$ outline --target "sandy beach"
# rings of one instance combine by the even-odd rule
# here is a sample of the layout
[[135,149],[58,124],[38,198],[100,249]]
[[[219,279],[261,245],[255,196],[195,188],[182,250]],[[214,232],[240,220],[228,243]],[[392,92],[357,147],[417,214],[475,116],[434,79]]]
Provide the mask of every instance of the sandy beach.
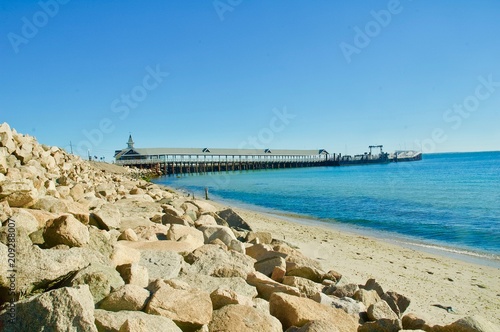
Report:
[[[500,326],[500,269],[472,263],[408,248],[366,236],[335,229],[326,225],[313,225],[277,215],[253,211],[245,208],[231,207],[238,213],[257,231],[267,231],[272,233],[273,237],[297,246],[304,254],[319,261],[324,270],[336,270],[351,282],[363,284],[370,278],[374,278],[387,290],[395,291],[409,297],[412,302],[406,313],[413,313],[429,322],[442,325],[451,323],[465,316],[480,315]],[[449,312],[442,307],[452,307],[454,312]],[[216,203],[211,200],[212,204],[223,206],[228,203]]]

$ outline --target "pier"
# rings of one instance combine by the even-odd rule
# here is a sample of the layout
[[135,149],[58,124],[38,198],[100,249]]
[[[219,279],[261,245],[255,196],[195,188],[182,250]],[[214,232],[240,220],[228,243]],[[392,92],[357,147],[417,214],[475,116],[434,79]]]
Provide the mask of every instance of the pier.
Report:
[[133,140],[130,135],[126,149],[115,151],[115,162],[119,165],[150,169],[154,170],[157,174],[172,175],[203,173],[268,169],[275,169],[322,166],[335,165],[336,154],[330,155],[325,149],[311,150],[238,149],[187,148],[135,148]]
[[[336,166],[351,164],[359,164],[380,163],[378,159],[372,155],[371,148],[380,148],[384,163],[398,160],[393,158],[389,158],[387,153],[382,153],[382,145],[370,146],[370,153],[359,157],[344,156],[340,154],[330,153],[324,149],[310,150],[243,149],[181,148],[135,148],[133,139],[130,135],[126,149],[115,151],[115,161],[117,165],[134,167],[153,170],[156,174],[171,175],[202,174],[206,173],[236,171],[243,171],[265,169],[281,169],[307,167]],[[405,159],[400,157],[399,162]]]

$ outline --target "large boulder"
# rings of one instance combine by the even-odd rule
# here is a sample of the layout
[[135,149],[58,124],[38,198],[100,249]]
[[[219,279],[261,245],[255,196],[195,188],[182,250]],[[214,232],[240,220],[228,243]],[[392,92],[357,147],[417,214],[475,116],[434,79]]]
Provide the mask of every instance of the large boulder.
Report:
[[195,222],[194,226],[196,227],[205,226],[210,226],[217,225],[216,221],[214,217],[210,215],[201,215]]
[[16,149],[16,145],[13,137],[13,133],[8,123],[5,122],[0,125],[0,147],[5,147],[8,154],[9,154],[13,153]]
[[185,239],[190,236],[194,242],[198,242],[201,247],[204,243],[204,234],[199,230],[193,227],[185,226],[176,224],[172,224],[170,228],[167,233],[167,239],[174,241],[180,241]]
[[205,201],[199,200],[194,200],[189,202],[197,206],[201,214],[202,213],[206,212],[210,212],[214,213],[217,212],[217,208],[213,206],[213,205]]
[[[94,314],[95,316],[95,323],[99,332],[120,332],[122,327],[124,326],[127,321],[129,322],[124,329],[125,331],[144,332],[183,332],[171,319],[162,316],[146,314],[146,313],[138,311],[122,311],[114,312],[98,309],[96,309]],[[129,327],[137,322],[143,322],[146,324],[141,324],[142,328],[132,330],[132,329],[126,330],[127,326]]]
[[51,247],[61,244],[67,245],[70,247],[81,247],[88,243],[90,239],[90,235],[87,227],[71,215],[63,215],[48,222],[43,234],[46,246]]
[[274,293],[284,293],[299,296],[301,295],[300,291],[297,288],[285,285],[275,281],[263,274],[259,272],[252,272],[247,277],[247,282],[256,288],[260,297],[268,301]]
[[120,229],[121,223],[121,214],[119,208],[112,204],[106,204],[102,206],[97,210],[93,211],[90,215],[90,223],[100,228],[105,230],[116,229]]
[[260,272],[270,277],[272,276],[274,270],[277,268],[283,269],[286,273],[286,262],[284,258],[279,256],[276,256],[258,261],[254,264],[255,269]]
[[236,331],[241,332],[252,332],[256,331],[277,332],[283,331],[280,321],[274,317],[250,306],[234,304],[231,304],[213,312],[213,318],[209,325],[209,331],[228,332]]
[[211,300],[209,294],[195,289],[187,290],[177,289],[165,284],[160,287],[152,296],[145,310],[148,313],[158,315],[172,319],[182,330],[191,329],[197,329],[207,324],[211,321],[213,312]]
[[[92,250],[84,248],[71,248],[67,250],[49,249],[42,249],[37,246],[31,245],[26,233],[22,234],[22,229],[18,229],[16,246],[17,251],[16,256],[16,260],[24,263],[18,268],[16,276],[17,292],[19,293],[29,294],[36,290],[44,290],[71,277],[77,272],[93,262],[105,264],[108,262],[101,254]],[[8,285],[1,284],[0,288]]]
[[125,264],[117,267],[116,269],[120,274],[125,283],[139,286],[144,288],[148,286],[149,282],[149,274],[148,269],[144,266],[140,265],[136,263],[131,263],[129,264]]
[[285,276],[282,283],[285,285],[291,286],[297,288],[301,293],[307,297],[311,298],[318,293],[321,293],[323,286],[308,279],[292,276]]
[[231,209],[226,209],[216,213],[219,217],[225,221],[229,226],[230,227],[239,230],[253,231],[252,230],[249,224],[244,221],[236,212]]
[[349,315],[342,310],[325,306],[318,303],[312,300],[282,293],[272,293],[270,300],[270,313],[281,321],[284,329],[294,326],[300,327],[313,320],[322,320],[330,322],[332,326],[341,331],[352,332],[357,331],[358,325],[356,321]]
[[354,299],[358,301],[363,303],[367,308],[371,305],[376,303],[381,300],[380,296],[378,294],[375,290],[370,290],[360,289],[354,293],[353,298]]
[[433,327],[432,331],[443,332],[494,332],[499,331],[499,327],[490,322],[483,317],[479,316],[468,316],[460,319],[451,324],[444,326],[445,327],[435,326]]
[[286,332],[342,332],[337,327],[333,326],[330,322],[322,320],[313,320],[315,321],[310,321],[301,327],[292,327],[286,330]]
[[98,263],[94,263],[77,272],[73,278],[64,285],[73,287],[80,285],[88,285],[91,293],[93,295],[94,303],[98,303],[107,296],[114,290],[124,285],[124,282],[117,271],[109,266]]
[[222,226],[216,225],[207,225],[198,227],[198,230],[202,232],[204,239],[204,243],[208,244],[217,239],[223,242],[226,246],[230,246],[232,241],[237,239],[234,234],[229,227]]
[[38,193],[34,186],[32,181],[23,179],[8,181],[4,181],[0,183],[0,200],[5,199],[8,203],[10,207],[23,207],[35,202],[38,196]]
[[250,285],[241,277],[214,277],[206,275],[200,274],[193,274],[181,273],[178,279],[187,283],[193,287],[206,292],[211,293],[217,289],[221,287],[227,288],[242,296],[253,298],[258,295],[256,288]]
[[220,287],[212,292],[210,296],[212,303],[213,309],[216,310],[221,308],[227,305],[234,304],[253,306],[253,300],[249,297],[243,296],[228,288],[224,287]]
[[178,276],[184,261],[182,256],[175,252],[171,251],[149,250],[142,250],[141,253],[141,259],[139,263],[140,265],[145,267],[148,270],[149,278],[154,279],[169,279],[174,278]]
[[123,310],[132,311],[141,311],[145,306],[148,299],[150,295],[149,291],[139,286],[127,284],[112,292],[99,303],[99,308],[110,311],[119,311]]
[[0,325],[8,327],[11,332],[40,331],[71,331],[75,332],[82,331],[97,332],[94,315],[94,303],[90,292],[88,286],[84,285],[73,288],[66,287],[50,291],[28,299],[20,301],[15,304],[15,311],[16,319],[13,324],[8,321],[8,313],[4,312],[0,314]]
[[395,313],[400,317],[402,316],[402,315],[406,310],[409,306],[411,302],[409,298],[405,296],[392,291],[388,291],[382,295],[382,299],[388,303],[388,304]]
[[368,320],[367,312],[366,306],[362,302],[358,302],[351,298],[347,297],[343,298],[339,298],[321,293],[317,293],[311,298],[315,301],[321,304],[343,310],[350,315],[357,321],[362,324]]
[[398,320],[398,316],[384,300],[382,300],[378,302],[369,306],[367,311],[368,317],[371,321],[376,321],[381,319]]
[[254,272],[254,260],[246,255],[233,251],[227,251],[216,245],[212,245],[208,244],[203,246],[186,256],[185,261],[191,264],[191,269],[194,273],[198,273],[218,277],[239,277],[246,278],[248,274]]
[[397,332],[402,329],[402,325],[400,320],[396,319],[381,319],[371,322],[367,322],[362,325],[358,328],[358,332]]

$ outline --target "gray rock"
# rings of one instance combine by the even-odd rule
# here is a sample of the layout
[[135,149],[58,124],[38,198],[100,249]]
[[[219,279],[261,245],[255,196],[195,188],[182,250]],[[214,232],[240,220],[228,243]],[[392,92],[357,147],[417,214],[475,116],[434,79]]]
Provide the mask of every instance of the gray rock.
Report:
[[99,308],[110,311],[119,311],[123,310],[130,311],[141,311],[145,306],[148,299],[150,295],[149,291],[139,286],[127,284],[112,292],[99,303]]
[[214,226],[207,225],[209,226],[201,226],[197,229],[202,232],[204,239],[204,243],[208,244],[217,239],[221,240],[225,245],[229,247],[232,241],[237,239],[229,227],[222,226],[218,225],[212,225]]
[[258,293],[257,292],[256,288],[248,284],[243,278],[239,277],[232,277],[224,278],[214,277],[206,275],[200,274],[191,274],[181,273],[178,279],[187,283],[193,287],[199,289],[208,293],[212,293],[213,291],[220,287],[225,287],[232,290],[238,294],[252,298],[256,297]]
[[193,271],[203,274],[218,277],[239,277],[246,278],[248,274],[254,271],[254,261],[252,258],[240,253],[233,251],[227,251],[216,245],[204,245],[186,256],[186,262],[190,263]]
[[170,279],[174,278],[178,276],[184,261],[182,256],[175,252],[171,251],[149,250],[142,250],[141,253],[141,258],[139,264],[147,268],[150,279]]
[[124,285],[124,282],[116,270],[109,266],[98,263],[94,263],[77,272],[75,276],[71,280],[66,283],[66,286],[74,287],[78,285],[88,285],[94,300],[94,303],[98,303],[107,296],[114,290]]
[[121,223],[121,214],[119,208],[112,204],[105,204],[97,210],[90,214],[90,223],[100,228],[108,231],[111,229],[120,229]]
[[231,209],[226,209],[216,213],[219,217],[225,221],[231,228],[252,231],[252,230],[249,224],[244,221],[238,214]]
[[81,331],[98,332],[94,322],[94,303],[90,292],[88,286],[84,285],[73,288],[62,288],[50,291],[35,297],[20,301],[15,304],[16,319],[14,323],[8,323],[8,313],[4,312],[0,314],[0,325],[7,326],[11,332],[23,332],[28,331],[33,332],[40,331],[68,331],[77,332]]

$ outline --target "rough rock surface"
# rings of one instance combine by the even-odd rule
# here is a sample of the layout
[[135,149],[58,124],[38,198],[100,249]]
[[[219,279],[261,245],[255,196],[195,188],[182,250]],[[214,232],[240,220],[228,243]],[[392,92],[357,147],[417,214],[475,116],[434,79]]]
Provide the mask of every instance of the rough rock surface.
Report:
[[168,285],[162,285],[152,296],[145,310],[148,313],[158,315],[172,319],[177,325],[183,329],[192,329],[199,328],[209,323],[212,318],[212,305],[209,294],[195,289],[185,290],[175,289]]
[[213,318],[209,325],[209,331],[230,332],[236,331],[241,332],[267,331],[270,332],[282,332],[282,326],[279,320],[272,316],[252,307],[244,305],[231,304],[213,312]]
[[16,315],[16,319],[15,323],[8,323],[8,313],[0,313],[0,322],[9,329],[14,332],[37,331],[83,331],[98,332],[94,322],[94,302],[88,286],[84,285],[73,288],[66,287],[50,291],[40,295],[24,300],[18,302],[15,307]]
[[358,324],[353,318],[342,310],[325,306],[318,303],[312,300],[282,293],[273,293],[270,299],[270,313],[281,321],[284,329],[294,326],[300,327],[313,320],[323,320],[328,322],[341,331],[352,332],[357,331]]

